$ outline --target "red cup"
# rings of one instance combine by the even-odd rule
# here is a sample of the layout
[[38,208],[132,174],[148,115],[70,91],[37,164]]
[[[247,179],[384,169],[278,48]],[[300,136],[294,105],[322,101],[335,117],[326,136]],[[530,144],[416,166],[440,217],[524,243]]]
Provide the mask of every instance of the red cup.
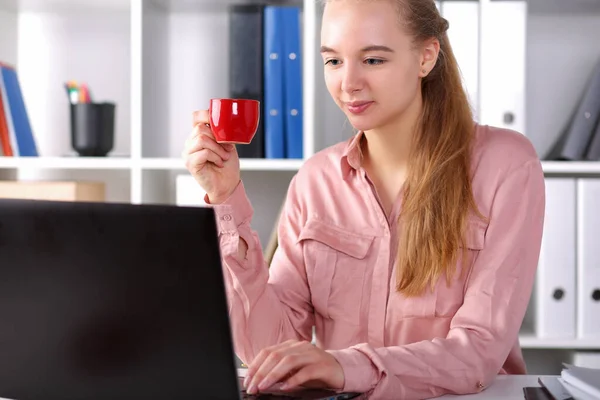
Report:
[[249,144],[256,133],[259,124],[260,116],[260,102],[256,100],[244,99],[211,99],[209,107],[209,117],[211,130],[217,142],[222,143]]

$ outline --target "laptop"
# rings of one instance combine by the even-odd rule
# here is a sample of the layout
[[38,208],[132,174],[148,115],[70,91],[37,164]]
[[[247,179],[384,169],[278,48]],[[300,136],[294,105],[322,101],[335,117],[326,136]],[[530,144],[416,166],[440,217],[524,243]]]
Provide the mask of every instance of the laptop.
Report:
[[250,398],[347,399],[355,395],[319,391],[248,396],[240,385],[232,342],[214,212],[212,208],[172,206],[0,199],[0,397],[19,400],[40,399],[86,400],[113,399],[207,399],[224,400]]

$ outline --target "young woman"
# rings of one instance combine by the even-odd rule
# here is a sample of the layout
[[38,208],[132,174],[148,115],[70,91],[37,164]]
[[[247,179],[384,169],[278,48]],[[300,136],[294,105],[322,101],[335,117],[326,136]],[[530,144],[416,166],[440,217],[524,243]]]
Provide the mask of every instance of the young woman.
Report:
[[[347,141],[323,150],[306,162],[291,182],[279,227],[279,245],[269,270],[263,259],[261,245],[249,222],[254,214],[241,182],[238,157],[232,146],[217,144],[206,126],[207,112],[196,113],[194,129],[184,151],[187,168],[204,189],[219,218],[219,230],[236,352],[249,367],[246,388],[252,394],[280,382],[284,389],[305,385],[371,394],[371,398],[411,399],[436,397],[445,393],[465,394],[481,391],[499,374],[522,374],[526,371],[517,336],[530,297],[540,250],[545,202],[544,174],[533,146],[521,133],[475,124],[447,35],[448,22],[439,15],[433,0],[332,0],[325,4],[321,37],[325,79],[328,91],[359,133]],[[310,343],[315,325],[316,346]]]

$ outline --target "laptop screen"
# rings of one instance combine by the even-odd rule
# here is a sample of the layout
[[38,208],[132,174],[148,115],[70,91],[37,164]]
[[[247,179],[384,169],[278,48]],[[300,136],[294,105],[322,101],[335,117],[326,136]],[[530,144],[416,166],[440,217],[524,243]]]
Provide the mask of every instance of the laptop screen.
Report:
[[99,203],[78,203],[39,201],[0,200],[0,397],[15,399],[125,399],[140,398],[185,399],[189,398],[236,399],[239,395],[214,213],[211,208]]

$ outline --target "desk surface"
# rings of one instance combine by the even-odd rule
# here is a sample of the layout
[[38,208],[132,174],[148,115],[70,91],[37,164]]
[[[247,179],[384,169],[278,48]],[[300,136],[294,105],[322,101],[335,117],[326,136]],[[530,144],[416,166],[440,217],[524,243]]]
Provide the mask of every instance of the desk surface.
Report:
[[451,399],[480,400],[489,400],[524,399],[523,387],[533,386],[534,387],[540,387],[538,381],[539,375],[498,375],[495,379],[493,383],[480,393],[468,395],[446,395],[436,398],[443,400]]
[[[539,387],[538,379],[539,375],[499,375],[492,384],[480,393],[468,395],[445,395],[434,399],[439,400],[456,399],[479,400],[496,400],[519,399],[524,399],[523,387],[532,386]],[[0,398],[0,400],[9,400],[11,399]]]
[[[540,387],[538,380],[539,377],[545,375],[497,375],[493,383],[480,393],[467,395],[446,395],[435,398],[437,400],[461,399],[470,400],[496,400],[519,399],[524,399],[523,387]],[[238,376],[244,377],[246,370],[242,369],[238,369]]]

